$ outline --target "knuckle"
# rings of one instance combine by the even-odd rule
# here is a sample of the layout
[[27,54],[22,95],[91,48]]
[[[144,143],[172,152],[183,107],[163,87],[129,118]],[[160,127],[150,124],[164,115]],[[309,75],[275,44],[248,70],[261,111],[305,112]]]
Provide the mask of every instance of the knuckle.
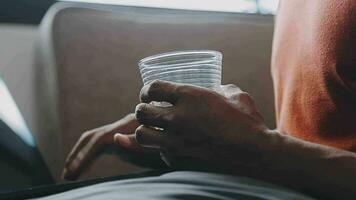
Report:
[[147,95],[150,96],[154,95],[154,94],[159,88],[162,82],[159,80],[155,80],[151,82],[148,86],[147,91]]
[[136,134],[142,134],[144,132],[145,128],[145,127],[141,125],[141,126],[138,127],[135,131]]
[[138,143],[142,143],[143,139],[143,135],[145,130],[145,127],[144,126],[140,126],[136,129],[135,134],[135,138]]
[[157,89],[159,86],[160,88],[160,86],[162,83],[163,82],[159,80],[155,80],[153,81],[149,84],[149,88],[147,89],[152,90]]
[[157,80],[155,80],[146,85],[141,89],[140,94],[140,98],[141,102],[149,102],[150,97],[154,96],[156,91],[157,91],[160,86],[162,82],[163,81]]
[[148,102],[150,98],[150,96],[154,95],[154,94],[161,85],[162,83],[162,81],[158,80],[153,80],[153,81],[143,87],[140,92],[140,100],[143,102]]
[[141,103],[137,105],[135,109],[135,113],[139,113],[144,112],[147,108],[147,104],[143,103]]
[[253,101],[253,100],[250,94],[249,94],[245,92],[241,92],[235,95],[237,96],[235,97],[238,101],[248,103]]
[[139,121],[144,117],[145,113],[147,110],[147,104],[143,103],[141,103],[137,105],[135,109],[135,116],[138,121]]

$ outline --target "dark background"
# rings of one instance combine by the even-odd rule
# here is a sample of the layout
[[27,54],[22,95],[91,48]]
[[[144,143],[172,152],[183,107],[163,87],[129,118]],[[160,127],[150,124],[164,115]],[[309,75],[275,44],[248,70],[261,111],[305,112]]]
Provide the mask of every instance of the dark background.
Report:
[[52,4],[56,2],[56,0],[0,0],[0,23],[17,23],[34,24],[38,24],[47,10]]

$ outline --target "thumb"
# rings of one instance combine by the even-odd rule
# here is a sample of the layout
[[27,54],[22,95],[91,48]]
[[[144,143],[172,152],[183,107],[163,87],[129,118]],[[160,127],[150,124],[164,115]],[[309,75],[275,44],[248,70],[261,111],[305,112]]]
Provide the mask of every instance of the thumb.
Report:
[[142,147],[137,143],[136,139],[135,134],[126,134],[116,133],[114,136],[114,143],[118,145],[123,148],[127,149],[128,150],[138,151],[142,150]]

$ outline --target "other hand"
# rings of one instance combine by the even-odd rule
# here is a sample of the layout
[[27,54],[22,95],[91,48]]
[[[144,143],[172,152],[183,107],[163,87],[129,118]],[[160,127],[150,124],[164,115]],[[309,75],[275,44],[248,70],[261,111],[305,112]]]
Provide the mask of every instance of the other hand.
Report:
[[158,152],[152,151],[153,150],[141,146],[137,144],[134,133],[136,129],[139,125],[134,115],[135,114],[130,114],[125,117],[111,124],[106,125],[83,133],[69,154],[65,162],[65,166],[62,174],[62,178],[70,180],[76,179],[88,168],[98,155],[102,154],[106,150],[113,146],[118,147],[122,150],[127,152],[131,154],[138,154],[135,156],[140,156],[141,161],[143,156],[149,156],[144,154],[151,154],[156,153],[158,158]]

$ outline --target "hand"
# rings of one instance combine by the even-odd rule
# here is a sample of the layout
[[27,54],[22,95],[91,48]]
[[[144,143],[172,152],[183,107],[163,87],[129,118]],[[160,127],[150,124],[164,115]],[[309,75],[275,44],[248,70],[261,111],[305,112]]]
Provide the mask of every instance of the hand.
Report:
[[[255,165],[263,150],[266,136],[271,132],[265,124],[263,118],[257,110],[253,100],[249,94],[240,90],[239,88],[233,85],[222,86],[225,96],[219,94],[211,90],[203,88],[161,81],[155,81],[150,84],[143,87],[140,94],[141,102],[136,108],[136,117],[139,122],[144,125],[136,128],[136,139],[139,144],[146,147],[155,148],[173,155],[195,158],[205,161],[213,161],[222,165],[239,162],[245,165]],[[171,103],[172,107],[159,107],[148,104],[152,101],[165,102]],[[161,127],[165,131],[161,131],[150,127]]]
[[130,114],[125,117],[111,124],[100,127],[86,132],[82,134],[80,138],[69,154],[65,162],[65,167],[62,173],[62,178],[72,180],[77,179],[90,165],[95,159],[99,155],[114,145],[122,150],[129,152],[131,154],[136,154],[142,158],[146,154],[151,154],[155,153],[158,158],[158,152],[145,148],[137,144],[134,133],[135,130],[139,125],[135,118],[134,114]]

